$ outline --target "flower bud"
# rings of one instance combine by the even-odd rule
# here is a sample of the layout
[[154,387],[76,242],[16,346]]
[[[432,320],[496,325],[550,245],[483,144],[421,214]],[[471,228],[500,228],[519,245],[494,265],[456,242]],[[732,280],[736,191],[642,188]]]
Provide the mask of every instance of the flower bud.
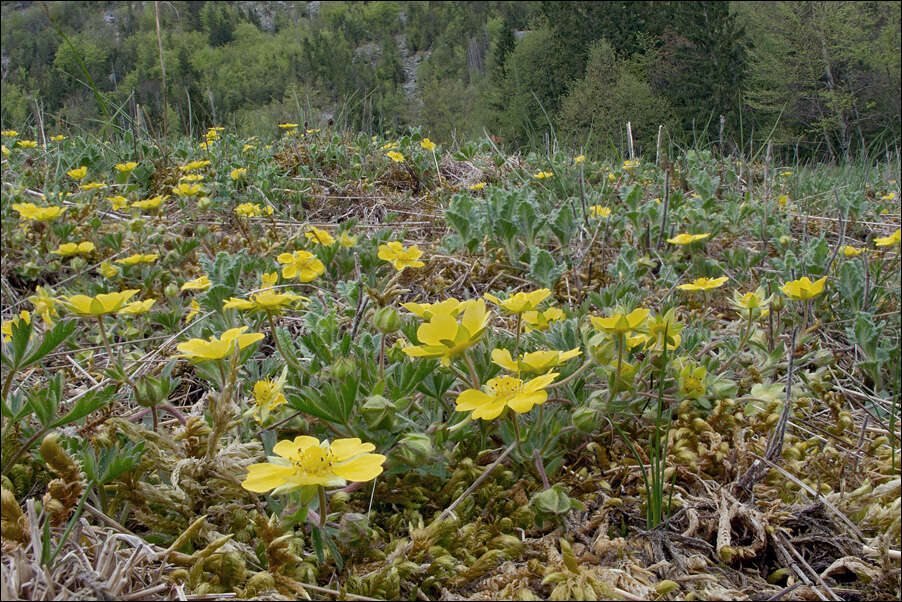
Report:
[[586,433],[590,433],[596,429],[599,424],[599,420],[598,413],[593,409],[586,407],[582,407],[576,409],[572,414],[572,421],[574,426],[580,431]]
[[129,221],[129,229],[133,232],[137,233],[142,231],[146,223],[145,219],[139,218],[135,218]]
[[75,271],[80,271],[84,268],[87,263],[85,259],[81,257],[74,257],[70,262],[70,267]]
[[176,297],[179,293],[179,289],[178,285],[174,283],[169,283],[164,289],[164,294],[166,297],[171,299]]
[[397,312],[393,307],[386,306],[378,309],[373,316],[373,322],[377,330],[385,334],[393,333],[399,330],[401,326],[401,322]]
[[397,408],[393,402],[380,395],[374,395],[367,398],[366,402],[362,406],[361,412],[368,425],[372,429],[390,429],[394,423],[394,418]]
[[346,513],[342,515],[339,523],[338,538],[342,543],[351,544],[359,542],[366,537],[368,526],[368,521],[365,515],[358,513]]
[[206,210],[212,205],[212,201],[208,196],[203,196],[198,199],[197,204],[198,209],[202,210]]
[[414,432],[406,434],[400,441],[396,453],[404,462],[411,466],[421,466],[427,463],[431,460],[433,453],[433,447],[431,439],[427,434]]
[[778,312],[783,310],[785,306],[785,300],[783,295],[776,294],[771,303],[771,307],[773,310]]
[[337,357],[332,365],[331,370],[332,375],[338,380],[343,380],[349,378],[355,373],[357,368],[356,361],[351,357]]

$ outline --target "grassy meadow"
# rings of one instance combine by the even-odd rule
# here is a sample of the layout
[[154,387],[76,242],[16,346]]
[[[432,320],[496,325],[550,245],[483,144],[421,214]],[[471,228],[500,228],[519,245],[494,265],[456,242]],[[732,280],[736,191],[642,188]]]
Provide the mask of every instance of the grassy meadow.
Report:
[[576,600],[779,599],[840,600],[900,597],[900,167],[898,153],[865,164],[781,164],[767,145],[740,156],[661,143],[643,156],[607,157],[562,150],[552,143],[532,153],[506,154],[491,137],[448,145],[415,128],[399,137],[372,136],[334,127],[281,123],[248,139],[227,128],[211,128],[198,139],[116,134],[65,136],[33,127],[2,131],[2,599],[461,599]]

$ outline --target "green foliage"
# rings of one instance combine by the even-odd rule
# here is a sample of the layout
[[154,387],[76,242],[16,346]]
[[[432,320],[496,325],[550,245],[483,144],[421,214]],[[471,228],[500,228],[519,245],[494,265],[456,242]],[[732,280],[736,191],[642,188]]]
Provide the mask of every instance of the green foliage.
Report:
[[573,84],[568,95],[562,101],[558,121],[560,138],[570,145],[582,147],[597,154],[604,154],[611,148],[623,148],[626,136],[625,125],[629,120],[639,152],[645,151],[646,156],[654,146],[659,125],[671,125],[674,120],[672,111],[667,102],[655,93],[649,84],[635,74],[635,62],[625,61],[619,58],[608,42],[602,41],[593,46],[590,52],[585,77]]

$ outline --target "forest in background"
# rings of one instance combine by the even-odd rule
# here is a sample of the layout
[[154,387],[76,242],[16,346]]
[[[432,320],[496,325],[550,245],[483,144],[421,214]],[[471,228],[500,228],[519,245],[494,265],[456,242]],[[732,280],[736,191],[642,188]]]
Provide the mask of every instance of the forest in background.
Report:
[[276,131],[279,122],[300,121],[317,128],[330,122],[363,132],[396,132],[413,127],[441,142],[452,143],[489,133],[510,150],[551,142],[605,155],[625,153],[628,120],[640,153],[653,149],[660,124],[671,141],[684,145],[724,147],[720,150],[757,149],[766,140],[774,141],[776,152],[790,158],[838,161],[879,156],[898,147],[900,139],[900,13],[900,2],[295,2],[2,2],[2,123],[5,128],[40,123],[55,132],[136,127],[136,111],[142,112],[139,125],[161,133],[165,105],[167,129],[198,136],[212,125],[229,125],[244,134]]

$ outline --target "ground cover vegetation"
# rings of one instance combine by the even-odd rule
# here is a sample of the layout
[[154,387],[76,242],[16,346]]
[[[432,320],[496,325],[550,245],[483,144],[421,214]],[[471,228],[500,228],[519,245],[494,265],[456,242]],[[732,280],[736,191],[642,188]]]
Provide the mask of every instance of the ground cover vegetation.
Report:
[[[147,73],[132,75],[147,98],[101,81],[110,50],[84,48],[91,10],[62,24],[57,7],[3,5],[5,57],[8,16],[59,35],[87,86],[52,99],[35,83],[14,115],[3,95],[0,307],[2,311],[2,599],[662,599],[898,599],[902,541],[899,416],[902,377],[898,118],[879,87],[897,76],[878,48],[899,43],[897,6],[850,4],[839,32],[825,26],[838,4],[678,5],[614,4],[605,17],[590,4],[327,4],[272,10],[270,4],[171,3],[107,7],[113,22],[131,10],[145,67],[169,78],[198,53],[212,72],[163,88]],[[320,71],[293,63],[309,92],[276,102],[270,92],[245,103],[246,65],[293,60],[294,44],[335,65]],[[382,92],[346,95],[367,86],[329,81],[339,67],[353,81],[360,40],[383,30],[381,56],[423,50],[415,95],[397,64],[369,75]],[[764,56],[799,68],[776,72],[786,86],[734,100],[736,77],[752,78]],[[783,20],[757,21],[755,52],[743,43],[742,10],[793,14],[797,48],[786,50]],[[489,97],[510,106],[471,131],[431,110],[464,115]],[[698,76],[704,49],[735,65],[708,80]],[[447,66],[476,63],[485,58],[485,76],[460,83]],[[700,124],[695,105],[723,118],[723,136]],[[681,101],[655,87],[684,76]],[[422,102],[428,81],[451,92]],[[811,61],[826,61],[834,77],[812,71]],[[462,32],[497,31],[475,44]],[[832,35],[854,41],[844,55]],[[684,35],[703,23],[711,37]],[[649,111],[644,127],[629,106]]]
[[281,122],[278,138],[242,137],[224,127],[209,128],[200,140],[47,135],[47,146],[36,143],[34,129],[2,130],[2,364],[3,599],[115,596],[162,598],[229,594],[245,597],[624,599],[898,596],[900,531],[899,427],[900,297],[899,164],[777,165],[766,148],[756,159],[667,146],[660,155],[612,161],[567,153],[505,154],[488,137],[451,149],[413,130],[398,139]]

